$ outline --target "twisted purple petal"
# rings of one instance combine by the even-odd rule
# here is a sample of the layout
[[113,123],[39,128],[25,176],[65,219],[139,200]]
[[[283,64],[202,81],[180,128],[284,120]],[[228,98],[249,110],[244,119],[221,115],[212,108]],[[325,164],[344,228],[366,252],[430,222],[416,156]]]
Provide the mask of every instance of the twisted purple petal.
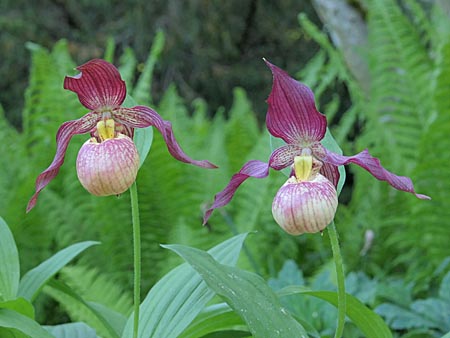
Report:
[[324,160],[326,162],[336,166],[352,163],[356,164],[371,173],[376,178],[379,180],[385,181],[396,189],[414,194],[417,197],[421,199],[431,199],[430,197],[422,194],[417,194],[414,189],[413,184],[410,178],[403,176],[398,176],[385,169],[381,164],[379,159],[371,156],[367,149],[353,156],[345,156],[334,153],[327,150]]
[[101,59],[94,59],[76,68],[80,73],[74,77],[66,76],[64,82],[64,88],[76,93],[82,105],[91,110],[111,109],[120,106],[124,101],[126,94],[126,86],[115,66]]
[[284,71],[267,61],[265,61],[268,66],[271,70],[273,75],[273,88],[267,101],[269,106],[266,118],[266,124],[269,131],[273,136],[281,138],[287,143],[298,143],[305,145],[321,140],[325,135],[327,123],[325,115],[318,112],[315,106],[314,95],[308,87],[292,78]]
[[93,112],[90,112],[79,119],[65,122],[59,128],[56,136],[57,148],[55,156],[50,166],[39,175],[36,180],[35,193],[31,198],[27,206],[26,212],[29,212],[35,205],[39,194],[50,182],[58,173],[64,161],[65,155],[69,142],[73,135],[78,134],[82,134],[90,132],[95,127],[100,115]]
[[163,120],[161,116],[149,107],[141,106],[136,106],[132,108],[120,108],[113,111],[114,118],[119,122],[129,127],[136,128],[145,128],[143,127],[153,126],[160,131],[165,141],[170,154],[176,159],[182,162],[188,163],[205,168],[216,168],[218,167],[206,160],[197,161],[192,159],[187,155],[185,154],[179,145],[174,136],[171,124],[169,121]]
[[230,181],[226,187],[220,192],[215,195],[215,199],[213,205],[206,211],[204,215],[203,224],[206,224],[212,213],[216,209],[224,206],[228,204],[231,200],[235,193],[237,189],[244,181],[250,177],[260,178],[264,178],[268,176],[269,172],[269,165],[264,162],[256,160],[251,160],[244,165],[239,172],[233,175]]

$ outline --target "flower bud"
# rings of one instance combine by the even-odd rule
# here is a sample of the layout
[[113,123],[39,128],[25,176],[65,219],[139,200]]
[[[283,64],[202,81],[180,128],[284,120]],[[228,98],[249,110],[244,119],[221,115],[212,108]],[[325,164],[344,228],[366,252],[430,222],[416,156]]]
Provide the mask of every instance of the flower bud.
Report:
[[96,138],[92,138],[83,144],[78,154],[76,165],[78,178],[85,189],[91,193],[98,196],[118,195],[126,191],[132,184],[135,181],[139,167],[139,156],[135,145],[129,137],[118,133],[117,137],[109,138],[99,143]]
[[272,207],[272,213],[275,220],[286,232],[292,235],[299,235],[303,233],[315,233],[321,231],[333,220],[338,204],[337,192],[333,184],[324,176],[316,172],[320,167],[316,167],[316,163],[310,157],[303,157],[296,158],[294,168],[296,175],[289,178],[283,186],[278,191],[274,199]]

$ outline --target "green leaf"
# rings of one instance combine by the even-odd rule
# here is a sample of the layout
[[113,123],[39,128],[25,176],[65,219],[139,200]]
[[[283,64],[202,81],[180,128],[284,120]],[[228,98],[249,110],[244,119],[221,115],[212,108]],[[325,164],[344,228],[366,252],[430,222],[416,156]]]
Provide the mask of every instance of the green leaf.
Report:
[[192,323],[178,338],[193,338],[202,337],[208,334],[215,332],[228,330],[241,331],[248,331],[247,327],[240,317],[225,303],[221,303],[210,306],[200,313]]
[[[177,337],[192,321],[208,302],[213,298],[214,294],[207,286],[200,276],[187,264],[185,263],[172,270],[159,281],[150,291],[140,306],[139,334],[138,338],[158,338]],[[244,240],[248,234],[241,234],[224,242],[209,250],[209,253],[224,264],[235,265]],[[133,315],[132,313],[122,334],[122,338],[127,338],[132,336],[133,324]]]
[[13,310],[28,317],[32,319],[34,319],[34,308],[32,304],[28,301],[23,298],[17,298],[17,299],[5,302],[1,302],[0,304],[0,308],[2,308],[6,309]]
[[65,324],[52,326],[44,326],[44,328],[56,338],[99,338],[96,334],[95,330],[94,330],[84,323],[69,323]]
[[[356,298],[346,293],[346,314],[367,338],[392,338],[392,334],[387,326],[384,322],[381,317],[367,307]],[[338,304],[337,293],[332,291],[310,291],[301,286],[290,286],[283,289],[278,292],[281,297],[298,293],[310,295],[322,299],[335,306]]]
[[277,296],[260,276],[253,273],[218,263],[212,256],[201,250],[180,245],[168,245],[163,246],[175,252],[187,261],[201,276],[212,290],[225,299],[235,312],[239,314],[245,321],[252,334],[255,338],[280,337],[292,338],[293,337],[306,337],[308,336],[305,330],[281,305]]
[[442,338],[450,338],[450,330],[449,332],[445,334]]
[[[332,135],[329,129],[327,128],[325,136],[322,140],[321,142],[324,147],[331,151],[340,155],[344,154],[342,150],[339,146]],[[345,182],[346,176],[346,174],[344,166],[339,166],[338,168],[340,176],[338,183],[337,190],[339,196]]]
[[444,300],[446,300],[449,304],[450,302],[450,270],[444,277],[441,283],[439,291],[439,297]]
[[16,245],[12,234],[6,222],[0,216],[0,293],[0,300],[11,300],[16,298],[19,285],[20,273],[19,257]]
[[[92,315],[89,320],[98,320],[103,327],[108,333],[111,337],[115,338],[119,338],[125,324],[126,318],[123,316],[110,309],[107,309],[99,304],[94,302],[87,302],[67,285],[59,281],[53,279],[48,282],[49,287],[68,296],[82,305],[89,310]],[[94,325],[89,322],[93,327]]]
[[121,334],[125,326],[128,318],[124,315],[100,303],[90,301],[86,303],[90,306],[90,308],[94,310],[97,315],[103,317],[113,330],[116,334],[111,337],[120,337]]
[[6,309],[0,309],[0,327],[15,329],[31,337],[36,338],[56,338],[53,336],[44,329],[36,322],[32,319],[24,315],[12,310]]
[[99,244],[99,242],[87,241],[72,245],[60,251],[36,267],[26,273],[20,281],[18,295],[28,300],[33,301],[46,282],[52,277],[63,267],[84,250],[94,245]]
[[150,150],[152,144],[153,138],[153,127],[149,127],[143,128],[139,128],[135,129],[134,136],[134,141],[139,154],[140,163],[139,167],[141,167],[145,160]]
[[[150,126],[145,128],[138,128],[134,129],[134,136],[133,140],[135,144],[139,154],[140,162],[140,168],[145,160],[150,150],[152,144],[153,138],[153,127]],[[138,105],[132,96],[127,95],[123,105],[126,107],[132,107]]]

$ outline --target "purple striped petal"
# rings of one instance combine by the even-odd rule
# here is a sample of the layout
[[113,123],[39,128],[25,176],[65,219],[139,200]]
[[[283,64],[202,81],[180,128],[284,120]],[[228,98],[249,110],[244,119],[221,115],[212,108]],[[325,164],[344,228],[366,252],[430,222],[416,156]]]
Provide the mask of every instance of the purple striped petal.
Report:
[[327,178],[328,180],[332,182],[335,187],[337,187],[339,181],[340,175],[338,167],[330,163],[323,162],[323,164],[320,170],[320,174],[321,174]]
[[56,135],[57,148],[55,156],[50,166],[39,175],[36,180],[35,193],[31,198],[27,206],[26,212],[29,212],[35,205],[39,194],[50,182],[58,173],[64,161],[65,155],[69,142],[74,134],[82,134],[90,132],[95,127],[100,115],[91,112],[79,119],[65,122],[60,127]]
[[327,123],[325,115],[318,112],[315,106],[314,95],[310,89],[305,85],[293,79],[284,71],[267,61],[265,61],[268,66],[271,70],[273,75],[273,88],[267,101],[269,106],[266,120],[266,124],[269,131],[273,136],[281,138],[287,143],[298,143],[305,145],[321,140],[325,135]]
[[80,73],[74,77],[66,76],[64,82],[64,88],[76,93],[82,105],[91,110],[111,109],[120,106],[124,101],[126,94],[126,86],[115,66],[101,59],[94,59],[76,68]]
[[292,164],[294,161],[294,157],[301,154],[302,149],[299,145],[293,144],[286,144],[274,150],[271,155],[269,162],[270,167],[276,170],[281,170]]
[[224,206],[228,204],[231,200],[239,186],[247,179],[250,177],[260,178],[264,178],[268,176],[269,172],[269,166],[267,163],[256,160],[251,160],[244,165],[239,172],[233,175],[230,181],[226,187],[220,192],[215,195],[215,199],[213,205],[206,211],[204,215],[203,224],[206,224],[212,213],[216,209]]
[[206,160],[200,161],[191,159],[188,155],[185,154],[179,145],[174,136],[171,124],[169,121],[163,120],[161,116],[149,107],[141,106],[136,106],[132,108],[120,108],[113,111],[114,119],[123,124],[129,127],[136,128],[142,128],[150,126],[153,126],[160,131],[165,141],[170,154],[176,159],[182,162],[188,163],[205,168],[216,168],[218,167]]
[[385,169],[381,164],[379,159],[371,156],[367,149],[353,156],[345,156],[336,154],[327,150],[326,156],[323,160],[328,163],[337,166],[352,163],[356,164],[371,173],[376,179],[388,182],[393,187],[399,190],[412,193],[417,197],[421,199],[432,199],[428,196],[416,193],[414,189],[413,184],[410,178],[403,176],[398,176]]

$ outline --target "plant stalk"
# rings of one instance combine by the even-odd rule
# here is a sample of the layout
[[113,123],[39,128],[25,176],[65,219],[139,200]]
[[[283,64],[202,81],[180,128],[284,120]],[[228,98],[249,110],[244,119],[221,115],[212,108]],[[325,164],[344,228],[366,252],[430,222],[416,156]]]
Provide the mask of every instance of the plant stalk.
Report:
[[345,279],[343,263],[342,257],[339,244],[338,237],[334,221],[327,227],[333,254],[333,257],[335,265],[337,281],[338,308],[338,313],[337,326],[334,338],[342,338],[345,323],[346,311]]
[[141,248],[140,227],[139,210],[137,188],[136,180],[130,188],[131,207],[132,213],[133,235],[134,261],[134,310],[133,333],[133,338],[138,338],[139,319],[140,301],[141,267]]

